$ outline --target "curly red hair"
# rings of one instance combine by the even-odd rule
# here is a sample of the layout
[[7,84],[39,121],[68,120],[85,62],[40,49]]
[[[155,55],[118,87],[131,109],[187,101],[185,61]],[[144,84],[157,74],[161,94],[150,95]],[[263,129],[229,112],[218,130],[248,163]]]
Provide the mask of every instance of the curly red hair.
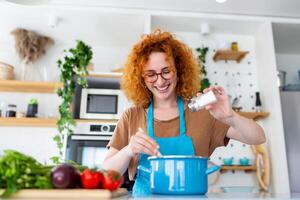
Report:
[[191,49],[185,44],[176,39],[171,33],[162,31],[158,29],[147,35],[143,35],[141,41],[135,44],[129,55],[125,64],[124,71],[121,82],[121,87],[128,99],[132,101],[137,106],[147,107],[152,96],[152,93],[147,89],[142,76],[143,69],[148,61],[149,55],[153,52],[162,52],[166,53],[168,60],[174,62],[177,74],[178,80],[176,88],[177,95],[178,95],[185,99],[189,98],[195,95],[200,88],[200,67],[198,61],[194,56]]

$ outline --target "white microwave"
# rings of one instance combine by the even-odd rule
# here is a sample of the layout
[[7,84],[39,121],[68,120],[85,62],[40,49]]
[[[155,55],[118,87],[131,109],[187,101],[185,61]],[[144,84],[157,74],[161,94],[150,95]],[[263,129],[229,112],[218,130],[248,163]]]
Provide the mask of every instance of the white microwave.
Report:
[[128,101],[122,91],[118,89],[111,89],[89,88],[83,88],[81,93],[80,114],[80,119],[119,119],[121,115],[128,105]]

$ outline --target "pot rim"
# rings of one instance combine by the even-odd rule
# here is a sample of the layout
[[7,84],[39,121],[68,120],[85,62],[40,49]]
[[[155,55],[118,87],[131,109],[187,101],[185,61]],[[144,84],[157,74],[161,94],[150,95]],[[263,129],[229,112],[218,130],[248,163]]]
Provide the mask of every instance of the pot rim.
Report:
[[152,156],[148,157],[148,160],[164,159],[203,159],[207,160],[210,159],[205,157],[199,156],[194,156],[178,155],[167,155],[163,156]]

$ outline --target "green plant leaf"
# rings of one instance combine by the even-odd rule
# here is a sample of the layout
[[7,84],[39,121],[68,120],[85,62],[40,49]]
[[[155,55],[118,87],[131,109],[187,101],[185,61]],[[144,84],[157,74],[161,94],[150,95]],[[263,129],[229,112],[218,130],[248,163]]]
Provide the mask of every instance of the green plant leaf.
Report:
[[198,47],[197,49],[196,47],[198,61],[201,68],[201,74],[203,74],[203,77],[201,81],[200,82],[200,91],[201,93],[204,89],[209,87],[210,85],[209,79],[207,77],[207,73],[205,64],[206,62],[206,56],[209,50],[209,48],[207,47]]
[[[63,84],[63,87],[58,89],[57,92],[58,96],[62,98],[62,101],[58,108],[59,112],[59,119],[57,122],[57,128],[59,132],[53,139],[56,143],[59,150],[59,154],[62,155],[63,142],[64,134],[72,134],[75,126],[75,121],[72,117],[71,110],[71,103],[73,99],[76,83],[83,87],[87,87],[87,82],[86,77],[88,73],[87,67],[91,60],[93,55],[93,53],[90,46],[86,45],[83,41],[78,40],[76,43],[76,47],[68,50],[63,50],[66,54],[62,60],[58,60],[57,64],[60,71],[60,80]],[[53,157],[52,161],[57,161],[60,159]]]
[[34,104],[38,104],[38,100],[34,98],[30,99],[30,100],[28,104],[32,104],[30,105]]

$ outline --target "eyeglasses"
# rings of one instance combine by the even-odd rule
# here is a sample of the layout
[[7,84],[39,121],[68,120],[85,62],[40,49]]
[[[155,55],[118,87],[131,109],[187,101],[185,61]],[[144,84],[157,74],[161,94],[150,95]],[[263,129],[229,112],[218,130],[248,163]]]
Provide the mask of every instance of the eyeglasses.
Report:
[[156,81],[157,81],[158,77],[159,74],[164,80],[168,80],[172,78],[173,78],[173,77],[175,73],[176,72],[168,67],[165,67],[165,69],[164,67],[160,73],[155,72],[157,71],[151,70],[150,70],[143,72],[142,76],[146,82],[152,83]]

